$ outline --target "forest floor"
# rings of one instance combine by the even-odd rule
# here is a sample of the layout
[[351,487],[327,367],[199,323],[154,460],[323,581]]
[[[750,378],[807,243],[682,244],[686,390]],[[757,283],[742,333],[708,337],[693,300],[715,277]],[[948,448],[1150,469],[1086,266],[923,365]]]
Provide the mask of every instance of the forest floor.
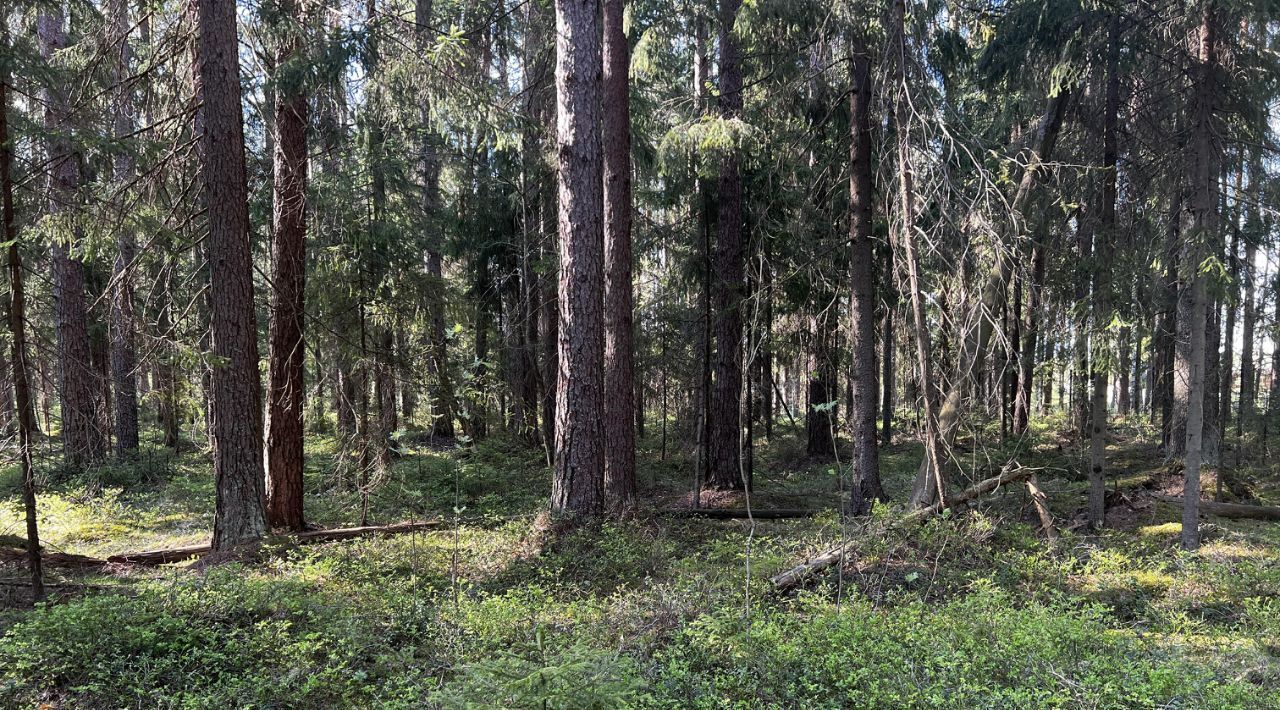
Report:
[[[754,508],[816,508],[825,511],[803,520],[718,521],[657,516],[654,509],[687,503],[692,474],[688,452],[673,445],[663,462],[651,435],[638,457],[646,506],[637,516],[551,536],[538,521],[550,488],[542,453],[498,437],[466,450],[403,436],[401,457],[367,499],[371,523],[439,518],[433,531],[304,546],[273,540],[255,563],[48,570],[52,599],[34,610],[25,607],[22,566],[0,561],[0,705],[8,707],[496,707],[1074,707],[1280,708],[1280,524],[1207,518],[1204,546],[1194,554],[1179,550],[1179,510],[1153,496],[1181,489],[1142,425],[1121,425],[1109,452],[1110,528],[1094,535],[1078,525],[1086,488],[1077,445],[1049,419],[1027,441],[963,453],[973,467],[1018,453],[1021,463],[1037,467],[1062,534],[1052,545],[1039,535],[1031,502],[1021,486],[1002,489],[962,515],[944,515],[910,531],[890,527],[902,508],[884,505],[871,518],[840,522],[836,464],[807,459],[797,434],[785,433],[757,445]],[[45,470],[39,517],[47,550],[95,556],[205,542],[212,520],[213,486],[208,458],[195,452],[172,457],[153,449],[134,462],[73,475]],[[362,500],[337,474],[333,439],[308,438],[308,520],[325,528],[359,524]],[[784,596],[772,595],[766,578],[843,539],[855,541],[849,563]],[[1280,505],[1280,469],[1269,461],[1236,468],[1225,494]],[[904,501],[921,451],[913,441],[883,451],[883,478],[891,500]],[[0,471],[0,548],[14,545],[23,529],[16,471]]]

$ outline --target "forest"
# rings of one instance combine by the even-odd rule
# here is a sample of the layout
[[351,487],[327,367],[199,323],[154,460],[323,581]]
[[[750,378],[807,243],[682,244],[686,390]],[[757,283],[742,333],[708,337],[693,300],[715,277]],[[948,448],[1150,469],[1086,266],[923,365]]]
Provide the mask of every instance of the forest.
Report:
[[19,708],[1280,708],[1280,463],[1280,168],[1280,0],[8,0],[0,3],[0,181],[4,227],[0,338],[0,706]]

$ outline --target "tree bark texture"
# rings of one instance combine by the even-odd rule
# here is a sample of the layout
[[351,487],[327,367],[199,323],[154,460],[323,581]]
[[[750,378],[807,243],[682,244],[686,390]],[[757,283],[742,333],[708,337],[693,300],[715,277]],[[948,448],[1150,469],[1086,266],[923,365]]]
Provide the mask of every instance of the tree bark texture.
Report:
[[[745,278],[743,237],[741,158],[731,150],[721,161],[718,186],[716,238],[712,256],[712,329],[716,346],[712,363],[708,488],[724,490],[743,488],[741,465],[741,402],[743,378],[742,347],[743,328],[742,303]],[[739,118],[743,107],[742,53],[734,27],[743,0],[720,0],[719,10],[720,80],[720,116],[725,119]]]
[[556,395],[555,460],[551,503],[553,512],[572,515],[599,513],[603,500],[603,353],[603,172],[601,156],[601,84],[602,64],[600,0],[556,0],[557,163],[559,192],[559,325],[557,337],[558,382]]
[[636,496],[635,445],[635,398],[633,332],[632,240],[632,185],[630,151],[629,84],[629,50],[624,30],[624,0],[604,0],[603,25],[602,139],[603,143],[604,305],[604,433],[605,441],[604,484],[609,507],[626,510],[634,505]]
[[[884,497],[880,479],[877,434],[878,386],[876,364],[876,305],[872,211],[874,202],[871,121],[872,104],[871,63],[867,48],[860,40],[853,48],[851,57],[850,132],[850,237],[852,248],[850,266],[852,297],[851,303],[850,386],[852,397],[849,416],[851,438],[853,449],[849,507],[855,514],[869,511],[871,502]],[[886,348],[886,360],[891,359]]]
[[[92,360],[86,299],[86,266],[74,250],[79,247],[79,231],[69,220],[57,225],[58,233],[51,247],[52,285],[59,370],[58,388],[61,407],[63,445],[67,462],[72,465],[90,464],[102,459],[106,449],[106,431],[101,428],[101,414],[98,409],[97,377]],[[49,178],[49,215],[56,220],[65,215],[70,217],[80,185],[78,159],[70,139],[69,109],[66,98],[58,88],[50,87],[44,93],[45,106],[44,117]],[[41,54],[46,62],[53,62],[55,55],[67,47],[63,10],[55,3],[38,16],[37,25]]]
[[[303,530],[303,446],[305,289],[306,271],[308,97],[301,87],[277,81],[275,110],[274,175],[271,317],[268,339],[268,379],[266,423],[266,511],[269,527],[296,530]],[[298,60],[299,40],[290,26],[276,55],[276,72],[291,70],[290,64]],[[285,22],[302,21],[300,7],[292,0],[286,0],[279,10],[289,18]]]
[[207,237],[210,281],[212,373],[212,433],[216,491],[213,549],[223,550],[261,538],[266,531],[258,348],[248,216],[248,204],[235,5],[229,2],[198,2],[198,68],[204,100],[204,129],[200,137],[204,150],[204,179],[209,228]]

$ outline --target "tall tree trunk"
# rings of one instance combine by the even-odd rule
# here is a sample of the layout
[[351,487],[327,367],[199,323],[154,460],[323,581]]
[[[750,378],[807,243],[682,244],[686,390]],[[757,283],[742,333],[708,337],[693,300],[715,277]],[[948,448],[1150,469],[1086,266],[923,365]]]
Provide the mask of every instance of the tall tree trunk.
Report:
[[559,316],[558,349],[559,377],[556,396],[555,461],[552,491],[552,512],[566,515],[598,513],[603,503],[603,350],[603,169],[601,159],[601,82],[602,64],[600,0],[555,0],[557,27],[556,35],[557,147],[559,198]]
[[1132,352],[1132,326],[1127,324],[1119,327],[1116,338],[1117,357],[1116,370],[1117,381],[1116,388],[1116,400],[1115,404],[1117,413],[1123,417],[1129,414],[1131,401]]
[[[850,135],[850,237],[852,248],[850,259],[851,302],[850,385],[852,396],[849,418],[853,451],[849,508],[855,514],[867,513],[873,500],[885,498],[880,479],[876,425],[878,388],[875,353],[876,343],[876,306],[872,212],[874,204],[871,121],[872,104],[871,65],[868,49],[860,39],[856,39],[851,54]],[[891,359],[886,349],[886,360]]]
[[1182,203],[1182,179],[1177,177],[1170,199],[1163,252],[1165,271],[1161,279],[1161,312],[1158,316],[1159,323],[1156,338],[1156,363],[1153,386],[1153,417],[1158,414],[1161,422],[1162,444],[1167,459],[1181,449],[1175,437],[1174,380],[1178,332],[1179,294],[1178,268],[1181,237]]
[[[743,488],[741,465],[742,432],[741,403],[743,377],[742,350],[743,322],[741,307],[743,297],[744,267],[742,189],[740,158],[734,151],[721,159],[717,200],[717,233],[712,258],[712,309],[714,314],[712,328],[716,346],[712,367],[708,487],[722,490]],[[743,0],[720,0],[719,9],[720,88],[719,107],[721,116],[726,119],[739,118],[743,107],[742,53],[734,26]]]
[[1097,530],[1105,524],[1105,476],[1108,421],[1107,399],[1108,389],[1107,352],[1111,341],[1106,330],[1112,318],[1110,268],[1116,236],[1116,218],[1119,104],[1120,100],[1119,65],[1121,34],[1119,14],[1110,18],[1103,135],[1102,186],[1101,192],[1100,227],[1094,249],[1093,346],[1090,362],[1092,368],[1091,427],[1088,516],[1089,524]]
[[636,497],[634,395],[632,248],[632,187],[630,151],[629,81],[629,50],[624,30],[624,0],[604,0],[603,25],[602,139],[603,143],[604,291],[604,436],[605,440],[604,483],[609,506],[618,510],[632,508]]
[[[433,436],[450,437],[454,436],[454,420],[457,406],[448,359],[448,346],[445,328],[445,286],[443,276],[443,223],[440,217],[440,174],[439,141],[431,115],[431,94],[424,86],[420,99],[420,121],[422,125],[422,142],[420,146],[420,170],[423,182],[422,208],[431,234],[426,256],[426,269],[433,295],[428,304],[428,370],[434,379],[430,399]],[[425,56],[430,47],[433,33],[433,0],[415,0],[418,50]]]
[[1091,411],[1091,401],[1089,396],[1090,362],[1089,333],[1089,311],[1086,307],[1089,298],[1090,276],[1085,267],[1093,260],[1093,247],[1096,236],[1094,218],[1091,214],[1082,213],[1077,217],[1076,234],[1076,254],[1078,259],[1075,291],[1077,306],[1074,311],[1071,382],[1072,424],[1082,443],[1089,434],[1089,422]]
[[1184,549],[1193,550],[1199,546],[1198,516],[1204,421],[1206,348],[1206,278],[1199,266],[1205,255],[1214,253],[1212,246],[1217,226],[1215,180],[1217,175],[1214,130],[1217,20],[1216,15],[1216,0],[1202,0],[1193,87],[1191,95],[1193,124],[1189,158],[1191,193],[1194,232],[1187,241],[1186,259],[1183,263],[1191,289],[1188,401],[1186,428],[1184,495],[1181,541]]
[[1237,459],[1244,457],[1246,438],[1252,429],[1256,399],[1255,377],[1256,373],[1254,357],[1256,322],[1258,312],[1254,265],[1257,255],[1257,242],[1252,231],[1258,220],[1257,202],[1260,186],[1260,161],[1255,151],[1250,171],[1249,184],[1250,206],[1248,225],[1250,230],[1245,239],[1245,256],[1240,273],[1245,287],[1243,311],[1239,412],[1236,424],[1236,434],[1240,440]]
[[[79,247],[79,230],[69,220],[61,222],[60,231],[52,245],[52,282],[59,369],[58,387],[61,401],[63,444],[67,462],[73,465],[92,463],[104,458],[106,446],[105,432],[101,427],[96,388],[99,382],[92,361],[85,294],[86,270],[84,263],[72,250]],[[59,88],[50,87],[45,92],[44,122],[49,170],[49,215],[55,219],[73,209],[80,182],[80,171],[75,150],[70,140],[69,110],[66,97]],[[42,57],[49,63],[67,46],[62,6],[54,3],[38,16],[37,27]]]
[[[1240,230],[1237,223],[1226,260],[1231,276],[1231,281],[1226,295],[1223,299],[1223,306],[1226,311],[1222,334],[1222,355],[1220,367],[1217,415],[1218,451],[1215,460],[1220,464],[1223,460],[1222,451],[1225,447],[1232,419],[1232,392],[1234,380],[1234,342],[1237,307],[1240,301],[1240,291],[1241,259],[1239,253]],[[1236,194],[1242,194],[1241,187],[1237,182]]]
[[762,241],[761,247],[763,254],[761,293],[764,303],[764,333],[758,356],[758,371],[759,379],[757,390],[760,404],[758,415],[763,422],[765,440],[772,441],[775,415],[774,351],[774,319],[773,272],[770,260],[770,241],[766,236]]
[[254,299],[235,5],[227,2],[198,2],[198,70],[204,102],[204,129],[200,137],[204,150],[204,179],[209,228],[208,237],[211,314],[211,348],[217,364],[212,368],[213,454],[216,483],[215,517],[212,547],[220,551],[261,538],[266,531],[258,343]]
[[[277,52],[274,131],[273,222],[271,316],[268,340],[268,379],[266,423],[266,513],[268,526],[298,531],[303,529],[303,465],[304,341],[307,205],[307,139],[308,105],[306,93],[288,78],[301,44],[294,27],[288,26]],[[284,0],[280,8],[283,25],[302,24],[301,10],[295,0]]]
[[[136,453],[139,443],[137,377],[137,357],[134,339],[135,324],[132,270],[136,254],[135,236],[128,217],[123,217],[118,227],[117,252],[112,275],[110,333],[111,350],[110,355],[112,381],[114,388],[116,455],[122,459]],[[115,69],[116,97],[114,133],[118,140],[124,140],[134,132],[133,103],[127,80],[132,65],[132,51],[128,36],[130,26],[127,0],[114,0],[110,9],[113,40],[119,43]],[[135,172],[132,156],[125,150],[114,157],[113,178],[118,190],[123,191]]]
[[[697,452],[694,492],[694,507],[700,507],[702,491],[710,477],[712,354],[712,273],[711,199],[709,182],[697,177],[694,182],[695,192],[691,205],[691,211],[696,211],[697,234],[700,244],[701,297],[699,327],[699,376],[696,387],[697,413],[695,417]],[[707,88],[709,76],[708,46],[709,42],[708,24],[700,13],[695,13],[692,19],[693,29],[693,94],[695,109],[702,116],[707,110]]]
[[[1219,460],[1221,439],[1219,429],[1220,405],[1220,392],[1222,372],[1221,344],[1223,320],[1220,304],[1222,300],[1215,294],[1209,294],[1206,307],[1205,386],[1205,396],[1203,418],[1202,449],[1202,463],[1215,466]],[[1223,254],[1220,244],[1215,244],[1213,251],[1220,264]],[[1213,241],[1222,242],[1219,236]]]
[[[18,243],[19,239],[14,211],[12,172],[13,147],[8,130],[8,94],[11,80],[8,65],[3,64],[0,75],[0,195],[5,239],[8,245],[8,268],[10,291],[8,322],[12,341],[13,383],[18,424],[18,449],[22,479],[22,494],[26,531],[27,555],[33,602],[44,598],[41,549],[39,537],[32,441],[37,430],[34,404],[31,395],[26,339],[26,317],[23,268]],[[6,17],[6,24],[0,27],[5,49],[10,48]]]
[[1018,390],[1015,396],[1015,409],[1013,427],[1015,435],[1022,436],[1027,430],[1029,424],[1032,396],[1032,386],[1037,362],[1036,357],[1042,311],[1042,292],[1045,284],[1048,243],[1044,219],[1040,218],[1031,250],[1031,277],[1028,287],[1025,326],[1022,333],[1018,363]]

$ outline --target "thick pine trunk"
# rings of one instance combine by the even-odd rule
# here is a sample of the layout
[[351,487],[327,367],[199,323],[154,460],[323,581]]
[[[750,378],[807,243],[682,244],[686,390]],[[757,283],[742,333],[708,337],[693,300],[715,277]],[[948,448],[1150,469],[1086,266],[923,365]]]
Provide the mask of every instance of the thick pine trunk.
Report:
[[555,461],[552,491],[552,511],[562,514],[593,514],[602,509],[604,483],[603,392],[604,339],[603,334],[603,172],[601,156],[601,84],[602,62],[600,0],[556,0],[556,30],[557,150],[559,197],[559,278],[558,379],[555,418]]
[[[102,460],[106,449],[106,431],[102,429],[96,389],[99,382],[92,360],[86,300],[86,266],[72,251],[79,241],[79,229],[63,221],[51,247],[52,285],[59,370],[58,388],[61,405],[63,444],[67,462],[73,465],[83,465]],[[73,210],[80,184],[78,160],[69,138],[70,129],[67,100],[59,89],[51,87],[45,91],[44,122],[49,169],[49,215],[55,219]],[[62,8],[54,4],[38,16],[37,25],[41,54],[47,63],[67,46]]]
[[[741,309],[745,276],[744,265],[741,160],[735,151],[722,158],[718,182],[716,236],[712,257],[711,303],[713,314],[712,331],[716,346],[712,362],[708,486],[712,489],[742,489],[744,485],[741,468],[742,433],[741,402],[743,379],[742,345],[743,321]],[[739,118],[743,107],[742,53],[734,28],[742,0],[720,0],[719,10],[720,86],[719,107],[723,119]]]
[[632,248],[632,186],[630,152],[629,84],[629,51],[624,30],[624,0],[604,0],[603,25],[602,139],[603,143],[604,291],[604,433],[605,443],[604,482],[609,507],[620,510],[633,507],[636,496],[635,447],[635,397],[633,335]]
[[235,4],[223,2],[198,3],[198,69],[203,97],[204,129],[200,137],[204,150],[204,179],[209,228],[208,237],[211,319],[211,348],[216,364],[212,369],[212,433],[216,491],[213,549],[222,550],[261,538],[266,531],[258,343],[254,300]]
[[[300,88],[279,81],[276,88],[274,157],[271,319],[268,340],[268,379],[266,423],[267,522],[271,528],[303,530],[303,464],[304,340],[307,206],[307,96]],[[289,68],[300,46],[291,26],[277,51],[276,66]],[[301,11],[293,0],[288,0],[279,8],[288,24],[300,19]]]
[[876,305],[872,211],[874,202],[871,121],[872,106],[871,63],[866,46],[859,40],[851,54],[850,135],[850,237],[852,248],[850,259],[851,303],[851,360],[849,374],[852,397],[849,416],[851,441],[853,447],[849,509],[855,513],[867,513],[873,500],[884,498],[880,477],[876,426],[878,388],[875,351],[876,345]]

